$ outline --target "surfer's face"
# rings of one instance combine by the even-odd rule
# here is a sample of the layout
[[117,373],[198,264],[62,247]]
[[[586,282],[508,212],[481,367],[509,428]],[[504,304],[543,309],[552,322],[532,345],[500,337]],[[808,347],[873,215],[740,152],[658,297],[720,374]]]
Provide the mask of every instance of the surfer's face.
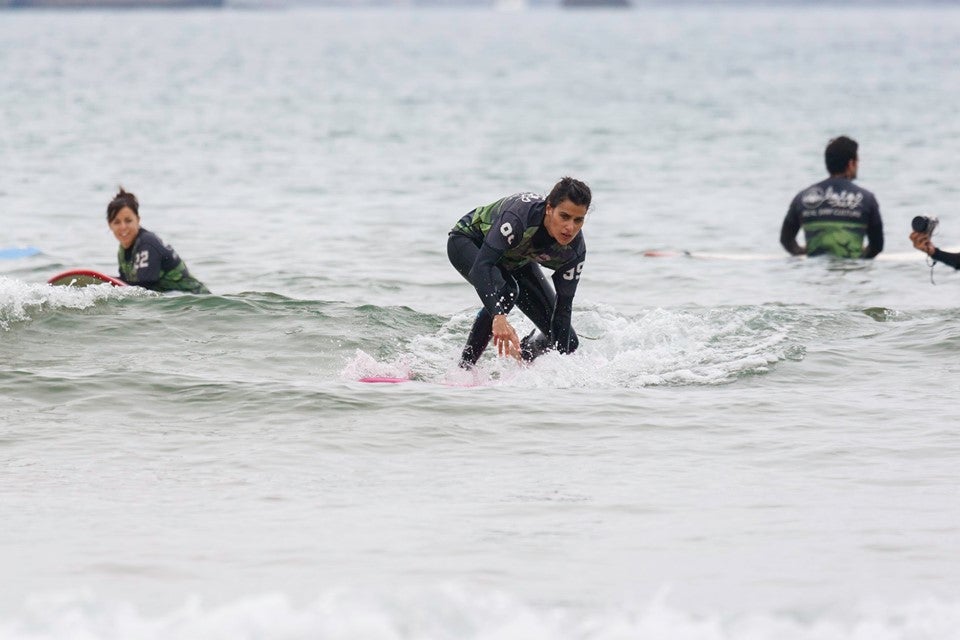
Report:
[[567,245],[571,243],[583,227],[587,210],[586,206],[573,204],[569,199],[565,199],[555,207],[551,207],[548,202],[544,219],[544,224],[550,236],[561,245]]
[[123,207],[109,223],[111,230],[118,241],[124,249],[128,249],[134,242],[140,229],[140,221],[138,216],[128,207]]

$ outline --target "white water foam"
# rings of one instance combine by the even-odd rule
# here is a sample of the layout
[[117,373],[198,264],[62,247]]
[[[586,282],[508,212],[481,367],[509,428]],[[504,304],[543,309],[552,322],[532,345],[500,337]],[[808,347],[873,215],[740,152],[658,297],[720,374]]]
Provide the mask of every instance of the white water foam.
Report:
[[143,297],[160,295],[139,287],[116,287],[106,284],[76,287],[53,286],[46,284],[29,283],[5,277],[0,277],[0,328],[8,331],[13,323],[30,321],[37,314],[52,310],[63,309],[87,309],[105,300],[133,297]]
[[[575,317],[575,324],[585,332],[578,352],[568,356],[548,352],[531,365],[518,363],[509,358],[497,358],[491,347],[470,376],[470,384],[516,386],[536,388],[571,388],[582,387],[629,388],[668,384],[723,384],[743,375],[763,373],[782,360],[798,357],[800,349],[789,342],[789,327],[763,307],[746,307],[694,310],[674,310],[654,309],[636,316],[623,316],[610,306],[597,305]],[[410,344],[410,350],[386,361],[380,361],[360,349],[352,361],[348,362],[341,375],[346,381],[368,376],[412,377],[427,381],[464,383],[463,374],[454,365],[459,355],[466,328],[473,318],[471,314],[459,314],[434,334],[414,336]],[[513,320],[518,333],[523,334],[533,328],[529,321],[519,317]]]
[[354,358],[346,364],[340,375],[344,381],[354,381],[369,377],[404,378],[411,378],[410,354],[405,354],[386,362],[379,361],[371,355],[357,348]]
[[474,590],[451,584],[441,586],[399,589],[392,592],[334,588],[299,606],[280,594],[261,594],[218,606],[207,606],[194,597],[175,610],[155,615],[146,614],[130,604],[104,601],[86,592],[29,598],[22,613],[0,616],[0,640],[167,640],[175,638],[214,640],[290,640],[311,639],[338,640],[467,639],[491,640],[955,640],[960,623],[960,603],[925,599],[894,605],[879,603],[864,604],[840,616],[828,612],[810,613],[758,612],[738,615],[694,614],[671,605],[663,595],[646,602],[627,602],[600,610],[587,611],[532,605],[504,592]]

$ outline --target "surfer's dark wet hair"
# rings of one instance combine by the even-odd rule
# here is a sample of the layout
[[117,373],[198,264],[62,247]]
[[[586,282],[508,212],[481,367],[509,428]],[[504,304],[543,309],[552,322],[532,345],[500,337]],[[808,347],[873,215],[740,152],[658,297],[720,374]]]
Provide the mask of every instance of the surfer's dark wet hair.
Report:
[[850,161],[858,159],[858,143],[852,139],[846,136],[841,136],[830,140],[825,151],[825,161],[827,170],[831,176],[844,173]]
[[574,205],[583,206],[589,209],[592,196],[589,186],[585,183],[579,180],[569,177],[563,177],[552,189],[546,200],[547,204],[551,207],[556,207],[565,200],[570,200]]
[[130,208],[139,218],[139,204],[136,196],[132,193],[125,191],[121,185],[118,192],[107,206],[107,217],[108,223],[112,222],[119,212],[125,207]]

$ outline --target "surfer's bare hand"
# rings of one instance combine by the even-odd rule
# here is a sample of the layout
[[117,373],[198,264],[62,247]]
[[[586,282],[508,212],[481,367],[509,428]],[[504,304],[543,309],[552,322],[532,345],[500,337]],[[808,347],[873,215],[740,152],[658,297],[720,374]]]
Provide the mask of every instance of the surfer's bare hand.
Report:
[[493,326],[493,340],[494,344],[497,348],[498,356],[503,356],[507,355],[519,360],[520,356],[520,341],[516,332],[507,319],[506,315],[494,315]]

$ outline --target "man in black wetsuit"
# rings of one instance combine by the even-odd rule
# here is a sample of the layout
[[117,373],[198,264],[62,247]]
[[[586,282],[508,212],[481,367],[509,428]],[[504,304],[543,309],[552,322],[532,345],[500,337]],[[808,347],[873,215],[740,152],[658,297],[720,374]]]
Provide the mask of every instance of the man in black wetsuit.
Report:
[[[884,242],[882,223],[877,200],[872,193],[855,185],[852,181],[857,178],[858,162],[858,143],[844,135],[830,141],[825,150],[825,161],[830,177],[805,189],[795,196],[782,223],[780,242],[791,255],[832,255],[844,258],[873,258],[882,251]],[[802,226],[807,246],[799,246],[795,237]],[[867,246],[863,246],[864,234],[868,240]]]
[[[518,193],[473,210],[461,218],[450,232],[448,239],[448,257],[453,265],[476,289],[484,306],[476,316],[459,364],[467,369],[475,365],[492,338],[500,354],[531,360],[547,350],[554,349],[561,353],[572,353],[578,347],[578,339],[571,325],[572,303],[584,264],[586,249],[581,231],[591,200],[591,192],[587,184],[566,176],[558,182],[547,197],[531,193]],[[521,341],[506,317],[515,305],[534,323],[540,333],[532,333]],[[554,270],[552,289],[541,269],[540,265]]]

